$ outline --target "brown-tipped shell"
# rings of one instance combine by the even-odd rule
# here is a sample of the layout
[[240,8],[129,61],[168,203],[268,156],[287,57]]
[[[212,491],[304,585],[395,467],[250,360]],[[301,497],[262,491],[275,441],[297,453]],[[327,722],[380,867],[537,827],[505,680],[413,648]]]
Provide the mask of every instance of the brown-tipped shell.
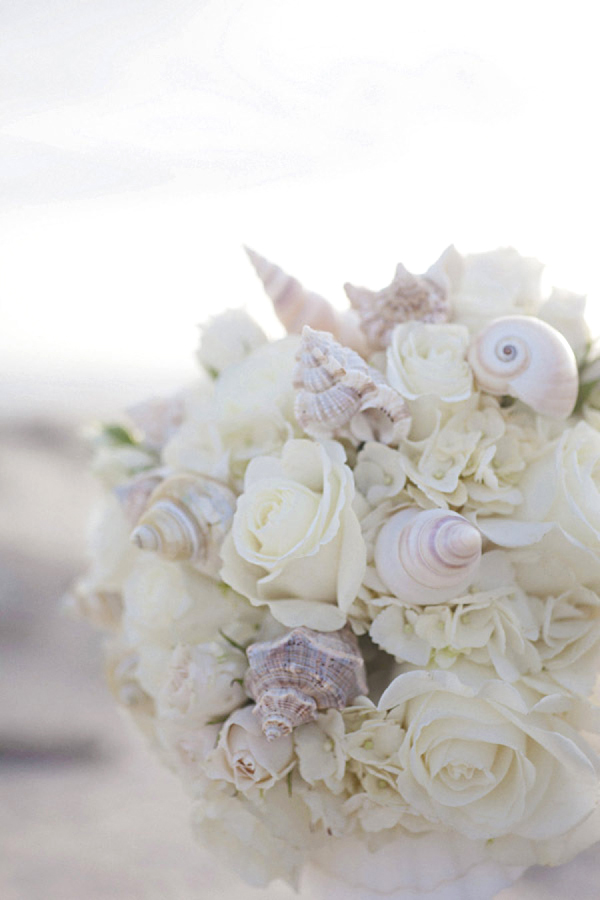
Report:
[[357,696],[367,693],[364,662],[355,636],[347,625],[339,631],[322,633],[303,627],[296,628],[277,640],[252,644],[247,651],[249,666],[245,678],[245,686],[248,693],[256,702],[255,713],[260,716],[263,733],[270,740],[289,733],[297,726],[315,719],[318,711],[330,708],[344,709]]
[[223,483],[204,475],[180,474],[164,480],[151,495],[146,508],[131,536],[132,541],[141,549],[155,552],[168,560],[177,561],[188,561],[201,571],[214,576],[220,568],[219,549],[230,527],[237,499],[232,491]]
[[315,437],[351,436],[358,441],[378,440],[384,443],[392,443],[406,436],[410,428],[410,417],[408,407],[399,393],[386,383],[382,375],[370,366],[354,351],[341,345],[327,332],[317,331],[305,326],[297,356],[298,363],[295,369],[293,383],[297,390],[295,412],[298,422],[305,432]]
[[442,323],[448,321],[450,314],[449,291],[452,278],[460,263],[460,256],[451,245],[424,275],[413,275],[402,264],[398,264],[394,277],[390,285],[378,291],[374,291],[347,283],[344,288],[352,306],[358,313],[362,328],[372,351],[384,349],[389,344],[392,330],[399,323],[412,320],[417,320],[429,323]]

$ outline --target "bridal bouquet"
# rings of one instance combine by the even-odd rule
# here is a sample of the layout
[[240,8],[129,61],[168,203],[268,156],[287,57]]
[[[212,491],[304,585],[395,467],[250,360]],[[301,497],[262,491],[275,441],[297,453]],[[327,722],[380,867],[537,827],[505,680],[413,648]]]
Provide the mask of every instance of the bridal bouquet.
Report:
[[509,249],[463,257],[451,246],[422,277],[398,266],[392,283],[378,292],[346,284],[349,307],[342,312],[252,251],[247,252],[288,334],[271,342],[250,316],[239,310],[217,315],[201,329],[198,382],[174,397],[146,402],[98,434],[95,469],[107,491],[93,527],[90,570],[73,591],[78,610],[112,633],[106,644],[110,688],[190,794],[195,832],[255,886],[279,879],[330,897],[463,898],[475,883],[478,900],[491,896],[531,864],[559,865],[600,838],[600,760],[593,746],[600,720],[592,699],[600,655],[600,376],[583,314],[585,299],[560,289],[542,297],[540,264]]

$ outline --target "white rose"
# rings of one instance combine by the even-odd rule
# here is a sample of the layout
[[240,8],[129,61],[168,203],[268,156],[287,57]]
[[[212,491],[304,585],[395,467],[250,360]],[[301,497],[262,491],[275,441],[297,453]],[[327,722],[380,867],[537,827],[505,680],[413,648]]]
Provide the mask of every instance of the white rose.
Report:
[[232,309],[211,318],[201,326],[201,335],[197,355],[198,361],[209,373],[215,377],[227,367],[243,360],[255,349],[268,341],[263,331],[247,312],[242,309]]
[[396,678],[383,694],[378,707],[400,721],[407,732],[398,752],[400,771],[395,785],[411,808],[435,825],[447,827],[473,839],[508,835],[543,841],[567,833],[593,812],[598,784],[598,759],[582,737],[558,717],[529,707],[519,692],[507,683],[486,680],[479,689],[464,684],[447,671],[411,671]]
[[592,549],[596,554],[600,545],[600,434],[586,422],[580,421],[576,426],[566,429],[558,439],[550,444],[547,450],[540,458],[529,465],[519,485],[524,500],[516,512],[516,521],[502,519],[479,523],[487,535],[497,543],[506,546],[517,546],[537,542],[554,527],[558,527],[576,546]]
[[538,312],[538,316],[560,332],[568,341],[578,359],[583,357],[590,342],[591,336],[590,330],[585,317],[586,297],[568,291],[554,288],[549,298],[543,303]]
[[409,400],[432,396],[449,403],[459,402],[468,398],[473,392],[473,377],[466,356],[469,340],[468,329],[459,325],[436,325],[417,322],[408,322],[397,325],[393,331],[387,353],[386,375],[389,382],[400,394]]
[[299,431],[293,413],[294,392],[292,385],[292,376],[298,339],[294,337],[260,347],[241,363],[228,367],[217,380],[212,397],[207,399],[205,395],[189,399],[183,424],[163,452],[164,462],[172,468],[200,472],[241,486],[246,468],[250,460],[257,456],[279,452],[285,443]]
[[208,759],[206,765],[206,774],[211,778],[224,780],[233,784],[237,790],[245,793],[254,789],[267,790],[288,774],[296,763],[292,738],[288,734],[270,742],[264,737],[259,719],[253,712],[254,706],[247,706],[232,713],[222,727],[217,746]]
[[223,566],[220,577],[256,605],[267,604],[276,619],[289,626],[303,625],[325,631],[339,629],[345,624],[347,610],[358,593],[366,565],[366,552],[357,517],[352,507],[354,492],[352,473],[344,463],[345,455],[341,445],[332,441],[319,443],[308,440],[292,440],[285,445],[281,459],[262,457],[252,461],[246,473],[245,490],[239,499],[231,530],[222,548]]
[[522,257],[514,248],[500,248],[494,251],[465,256],[462,278],[452,295],[453,321],[466,325],[471,332],[477,332],[492,319],[508,315],[535,315],[541,301],[541,276],[544,267],[537,259]]

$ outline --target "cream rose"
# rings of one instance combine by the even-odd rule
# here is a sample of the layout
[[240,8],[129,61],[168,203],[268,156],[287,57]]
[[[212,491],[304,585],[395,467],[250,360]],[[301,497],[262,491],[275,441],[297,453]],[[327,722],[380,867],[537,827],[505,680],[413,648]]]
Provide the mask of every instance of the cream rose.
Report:
[[600,434],[586,422],[581,421],[571,428],[567,428],[557,440],[551,442],[546,452],[530,465],[518,485],[524,500],[515,512],[515,520],[498,519],[480,520],[479,524],[486,535],[502,546],[520,546],[538,542],[554,527],[558,527],[571,542],[580,547],[588,548],[597,554],[600,546]]
[[411,808],[433,824],[448,827],[468,837],[489,839],[509,835],[541,841],[567,833],[594,811],[597,783],[598,759],[583,739],[557,716],[530,708],[516,689],[502,682],[486,681],[478,688],[467,686],[451,673],[438,670],[408,672],[396,678],[383,694],[378,706],[401,724],[406,732],[397,754],[400,771],[396,781],[397,789]]
[[223,566],[221,574],[222,579],[256,605],[268,605],[274,618],[289,626],[303,625],[325,631],[341,628],[345,622],[347,610],[358,593],[366,565],[366,552],[357,517],[352,507],[354,492],[352,473],[345,463],[345,454],[340,444],[330,441],[319,443],[308,440],[292,440],[285,445],[281,459],[262,457],[253,461],[247,469],[244,494],[239,498],[231,532],[222,547]]
[[236,789],[244,793],[254,789],[266,790],[291,771],[296,762],[292,738],[288,735],[269,742],[262,732],[260,723],[251,706],[247,706],[232,713],[222,727],[217,746],[207,760],[205,771],[209,778],[221,779],[232,783]]
[[467,399],[473,391],[473,377],[466,356],[469,340],[468,329],[459,325],[436,325],[417,322],[408,322],[397,325],[392,334],[387,353],[386,375],[389,382],[407,400],[416,400],[423,396],[436,397],[448,403],[454,403]]
[[452,294],[453,321],[466,325],[471,332],[477,332],[492,319],[508,315],[534,315],[541,303],[541,278],[543,266],[538,260],[522,256],[513,248],[507,247],[484,253],[467,255],[464,259],[462,278]]
[[568,341],[578,359],[582,359],[590,342],[591,336],[590,330],[585,317],[586,297],[564,290],[554,288],[550,296],[541,306],[538,313],[539,317],[559,331]]
[[250,315],[242,309],[232,309],[213,317],[201,326],[201,335],[197,355],[198,361],[207,372],[215,377],[227,367],[242,361],[254,350],[268,341],[263,331]]

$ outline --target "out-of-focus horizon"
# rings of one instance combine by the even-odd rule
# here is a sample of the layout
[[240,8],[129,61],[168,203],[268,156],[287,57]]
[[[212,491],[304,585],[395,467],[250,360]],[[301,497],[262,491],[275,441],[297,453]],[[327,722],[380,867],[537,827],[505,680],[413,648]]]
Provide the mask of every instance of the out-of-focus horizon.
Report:
[[503,5],[377,2],[279,3],[274,0],[135,2],[77,4],[72,0],[28,1],[3,7],[0,46],[3,92],[1,137],[2,175],[0,372],[8,407],[60,408],[81,413],[101,402],[94,386],[114,382],[117,397],[127,400],[192,377],[197,322],[221,308],[244,305],[272,332],[274,317],[241,248],[247,243],[337,303],[343,303],[343,281],[383,286],[400,260],[414,271],[424,270],[450,241],[467,253],[508,244],[547,263],[547,282],[590,295],[590,319],[600,325],[599,278],[595,265],[598,136],[593,112],[598,69],[589,3],[575,2],[557,12],[540,3]]

